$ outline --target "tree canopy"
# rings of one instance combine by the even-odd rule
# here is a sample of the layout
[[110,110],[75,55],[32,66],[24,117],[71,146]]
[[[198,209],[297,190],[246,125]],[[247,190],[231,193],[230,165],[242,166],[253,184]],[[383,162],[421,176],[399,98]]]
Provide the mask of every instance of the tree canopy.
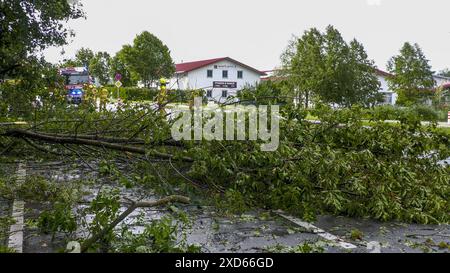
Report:
[[77,65],[78,66],[84,66],[89,67],[90,64],[92,60],[95,56],[95,54],[91,49],[85,48],[80,48],[76,53],[75,58],[75,62]]
[[4,0],[0,2],[0,78],[5,78],[8,74],[11,78],[22,71],[21,67],[28,65],[30,60],[41,51],[51,46],[60,46],[66,44],[68,38],[74,35],[72,31],[64,25],[66,21],[83,17],[82,5],[76,1],[47,0]]
[[108,52],[99,52],[95,54],[95,55],[90,61],[89,66],[90,74],[99,80],[100,84],[105,85],[107,85],[110,81],[111,58]]
[[114,78],[116,74],[121,74],[122,78],[121,82],[122,82],[124,86],[132,86],[136,84],[139,79],[139,76],[133,71],[128,63],[127,63],[126,58],[127,52],[126,52],[131,47],[124,47],[111,59],[110,76]]
[[95,52],[87,48],[82,48],[77,51],[74,59],[70,59],[65,61],[61,66],[85,66],[89,68],[90,74],[99,80],[102,85],[106,85],[118,73],[122,75],[122,83],[126,86],[131,86],[140,81],[147,87],[151,87],[153,83],[163,77],[171,77],[175,71],[175,67],[168,48],[157,37],[146,31],[136,37],[132,45],[124,45],[120,51],[112,58],[107,52]]
[[123,58],[131,70],[136,74],[146,87],[150,87],[155,81],[162,77],[171,77],[175,71],[174,63],[170,55],[170,52],[167,46],[155,36],[147,31],[146,30],[134,39],[133,45],[125,45],[122,50]]
[[313,28],[305,32],[302,37],[294,37],[283,54],[282,59],[283,66],[282,73],[292,82],[295,87],[297,93],[295,95],[300,97],[306,107],[309,105],[309,101],[313,99],[320,100],[325,103],[330,103],[348,107],[357,104],[369,104],[374,103],[378,100],[380,85],[375,73],[374,61],[369,59],[362,44],[355,40],[348,43],[345,41],[339,31],[332,26],[328,26],[324,34],[315,28]]
[[422,102],[425,99],[431,94],[431,90],[435,87],[435,82],[429,61],[425,56],[419,45],[406,42],[401,49],[399,54],[390,59],[387,66],[390,73],[394,74],[394,76],[388,79],[390,88],[399,94],[398,104],[403,105],[410,105]]

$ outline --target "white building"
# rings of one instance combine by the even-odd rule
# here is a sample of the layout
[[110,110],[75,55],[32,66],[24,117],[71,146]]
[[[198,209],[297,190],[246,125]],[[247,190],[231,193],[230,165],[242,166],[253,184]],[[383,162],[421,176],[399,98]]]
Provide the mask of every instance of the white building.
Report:
[[[387,78],[393,76],[392,74],[382,71],[377,69],[377,76],[381,84],[381,92],[385,94],[385,104],[388,104],[395,105],[398,97],[397,93],[389,89]],[[438,75],[434,75],[435,84],[435,88],[439,88],[441,87],[446,88],[450,88],[450,78],[448,77],[440,76]],[[427,102],[431,104],[431,101]]]
[[393,75],[387,72],[377,69],[376,70],[376,74],[379,81],[381,85],[380,86],[380,91],[378,91],[384,95],[384,100],[383,104],[388,105],[395,105],[397,101],[398,97],[398,94],[390,89],[388,83],[388,78],[393,76]]
[[[237,92],[247,86],[255,86],[261,81],[273,80],[275,81],[283,79],[275,75],[277,70],[261,71],[256,69],[228,57],[220,58],[183,63],[177,64],[175,76],[171,80],[171,89],[189,90],[202,89],[206,91],[206,95],[209,100],[220,102],[224,102],[231,96],[235,96]],[[388,83],[388,78],[394,75],[376,68],[376,75],[380,83],[380,93],[384,95],[384,100],[383,104],[393,105],[397,104],[398,94],[390,89]],[[434,78],[436,82],[436,87],[441,87],[450,88],[450,78],[436,75]]]
[[437,75],[436,76],[435,74],[434,79],[436,83],[436,87],[446,87],[450,85],[450,77],[441,76]]
[[255,86],[260,82],[261,78],[265,73],[228,57],[220,58],[191,62],[176,64],[176,73],[170,84],[172,89],[188,90],[201,89],[206,90],[206,95],[209,100],[213,100],[217,102],[222,102],[226,101],[228,97],[236,95],[238,91],[247,86]]

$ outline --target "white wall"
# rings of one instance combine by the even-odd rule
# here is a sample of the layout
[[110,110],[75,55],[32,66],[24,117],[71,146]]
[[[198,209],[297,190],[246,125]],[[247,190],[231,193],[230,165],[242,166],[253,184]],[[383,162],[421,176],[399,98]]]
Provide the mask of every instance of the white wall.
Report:
[[446,84],[450,83],[450,79],[445,77],[439,77],[435,76],[434,79],[436,82],[436,86],[439,87],[445,84]]
[[397,101],[398,97],[397,93],[391,91],[388,85],[388,82],[385,76],[379,75],[376,76],[381,84],[380,88],[380,92],[384,94],[385,96],[385,104],[388,104],[395,105]]
[[[233,96],[237,94],[237,91],[242,90],[246,85],[254,86],[260,82],[260,75],[254,71],[238,65],[232,62],[226,60],[224,61],[218,62],[187,73],[183,75],[178,75],[178,83],[176,78],[171,80],[171,85],[173,89],[187,90],[194,89],[212,90],[212,100],[223,102],[227,99],[222,97],[222,91],[226,90],[228,92],[228,96]],[[223,88],[213,88],[213,83],[214,81],[235,82],[237,83],[237,89]],[[213,70],[213,78],[207,78],[207,70]],[[222,78],[222,70],[228,70],[228,78]],[[243,79],[238,79],[237,77],[238,71],[243,71]]]

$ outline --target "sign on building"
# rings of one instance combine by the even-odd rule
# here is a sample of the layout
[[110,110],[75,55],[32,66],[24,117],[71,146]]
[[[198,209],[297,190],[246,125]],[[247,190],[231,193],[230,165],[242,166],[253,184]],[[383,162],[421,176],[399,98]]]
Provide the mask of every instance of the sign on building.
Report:
[[213,87],[216,88],[225,88],[236,89],[237,87],[237,82],[228,82],[220,81],[217,81],[213,82]]

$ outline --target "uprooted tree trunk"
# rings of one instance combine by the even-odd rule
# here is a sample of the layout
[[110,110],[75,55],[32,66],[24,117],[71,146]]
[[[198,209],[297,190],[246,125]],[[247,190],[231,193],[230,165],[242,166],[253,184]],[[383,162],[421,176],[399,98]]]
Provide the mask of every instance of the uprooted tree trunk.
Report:
[[190,204],[190,199],[186,197],[174,195],[175,196],[170,196],[157,201],[142,201],[138,202],[132,201],[131,204],[126,211],[125,211],[120,215],[110,224],[105,228],[99,232],[93,235],[82,244],[80,249],[81,253],[85,252],[95,243],[99,240],[103,238],[106,234],[112,230],[126,218],[138,208],[146,208],[162,206],[171,203],[175,203]]

